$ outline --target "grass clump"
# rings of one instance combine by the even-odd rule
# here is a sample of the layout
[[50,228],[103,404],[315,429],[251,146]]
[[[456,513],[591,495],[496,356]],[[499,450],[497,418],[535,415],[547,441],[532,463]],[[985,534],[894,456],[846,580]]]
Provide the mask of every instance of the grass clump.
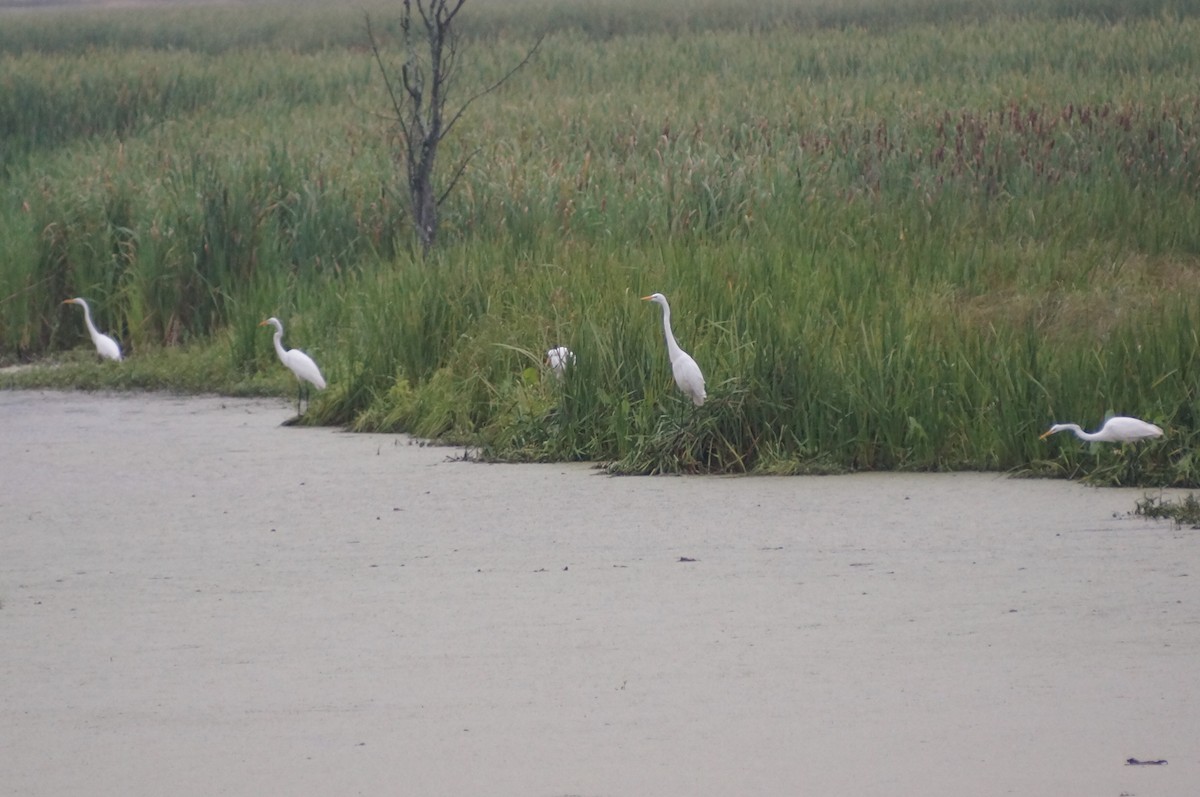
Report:
[[1191,492],[1179,500],[1148,495],[1137,501],[1134,510],[1135,514],[1148,518],[1159,519],[1168,519],[1173,520],[1177,527],[1186,525],[1192,528],[1200,528],[1200,500]]

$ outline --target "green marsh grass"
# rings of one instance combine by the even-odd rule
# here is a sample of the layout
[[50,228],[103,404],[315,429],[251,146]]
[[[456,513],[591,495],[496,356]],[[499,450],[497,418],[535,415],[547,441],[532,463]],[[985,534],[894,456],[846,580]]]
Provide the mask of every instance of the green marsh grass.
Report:
[[1193,529],[1200,528],[1200,501],[1194,493],[1190,492],[1178,500],[1161,496],[1147,495],[1137,501],[1134,514],[1153,519],[1172,519],[1177,527],[1186,526]]
[[[528,3],[472,5],[462,86],[488,86],[545,30],[550,31],[532,67],[471,107],[443,154],[445,170],[474,154],[444,209],[442,246],[425,262],[415,254],[389,149],[383,90],[365,48],[360,16],[309,8],[142,12],[22,14],[0,34],[4,149],[0,156],[0,361],[66,360],[66,366],[1,375],[4,385],[64,381],[88,387],[146,387],[160,367],[165,385],[234,392],[295,389],[256,323],[273,314],[286,324],[285,344],[313,354],[331,385],[313,398],[307,421],[466,442],[487,459],[603,461],[614,472],[822,473],[866,469],[980,469],[1087,478],[1098,483],[1197,484],[1197,316],[1200,198],[1200,18],[1152,2],[1122,8],[1045,0],[1006,10],[973,2],[766,4],[749,15],[717,0],[649,10],[631,30],[627,3]],[[1130,451],[1093,450],[1070,438],[1036,439],[1055,420],[1097,426],[1110,413],[1137,414],[1168,429],[1164,440]],[[659,290],[671,300],[676,337],[705,370],[711,400],[695,410],[672,385],[657,309],[638,298]],[[117,369],[89,362],[81,321],[59,302],[83,294],[132,356]],[[540,365],[543,351],[567,344],[578,360],[559,381]],[[221,38],[232,17],[247,23],[237,37]]]

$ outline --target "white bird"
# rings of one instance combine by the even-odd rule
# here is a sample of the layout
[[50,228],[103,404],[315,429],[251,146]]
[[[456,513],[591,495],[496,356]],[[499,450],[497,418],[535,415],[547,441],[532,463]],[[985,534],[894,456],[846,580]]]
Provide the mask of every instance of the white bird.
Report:
[[309,355],[297,349],[284,349],[281,341],[283,333],[283,326],[277,318],[272,317],[260,323],[259,327],[270,325],[275,328],[274,337],[274,347],[281,362],[297,377],[299,384],[297,407],[297,414],[300,415],[300,395],[305,392],[305,382],[308,382],[320,389],[325,389],[326,383],[318,367]]
[[703,374],[693,358],[680,348],[672,332],[670,321],[671,311],[666,297],[660,293],[656,293],[641,298],[645,301],[651,301],[661,305],[663,313],[663,329],[674,379],[680,390],[692,399],[695,406],[703,406],[706,396]]
[[1136,418],[1124,416],[1113,416],[1106,420],[1100,429],[1093,433],[1085,432],[1077,423],[1053,424],[1050,429],[1038,437],[1043,439],[1058,432],[1070,430],[1081,440],[1092,442],[1103,442],[1124,443],[1159,437],[1163,435],[1163,430],[1158,426]]
[[545,361],[557,377],[562,378],[568,365],[573,365],[575,361],[575,356],[566,346],[559,346],[549,349],[546,353]]
[[101,332],[95,327],[90,314],[90,308],[84,299],[77,297],[63,301],[63,304],[76,304],[83,307],[85,315],[85,324],[98,353],[101,357],[118,361],[123,360],[120,348],[115,339]]

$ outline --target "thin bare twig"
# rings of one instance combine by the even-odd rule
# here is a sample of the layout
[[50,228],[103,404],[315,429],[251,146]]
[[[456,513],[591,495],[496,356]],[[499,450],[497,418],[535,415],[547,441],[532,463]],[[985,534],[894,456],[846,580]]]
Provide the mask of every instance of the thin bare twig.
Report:
[[471,159],[481,151],[482,147],[477,147],[476,149],[464,157],[459,166],[442,195],[438,198],[437,203],[439,207],[451,192],[465,171]]
[[493,92],[509,79],[532,59],[545,37],[543,33],[522,60],[502,77],[490,86],[467,99],[444,127],[443,134],[448,133],[463,114],[469,105],[476,100]]

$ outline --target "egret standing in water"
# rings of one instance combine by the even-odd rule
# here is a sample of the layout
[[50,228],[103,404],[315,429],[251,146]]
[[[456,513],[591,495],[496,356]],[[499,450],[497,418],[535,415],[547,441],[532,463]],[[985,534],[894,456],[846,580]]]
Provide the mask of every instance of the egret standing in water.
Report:
[[691,398],[695,406],[699,407],[704,403],[706,396],[703,374],[693,358],[680,348],[672,332],[670,321],[671,311],[666,297],[660,293],[656,293],[641,298],[645,301],[651,301],[661,305],[664,334],[675,382],[680,390]]
[[1158,426],[1136,418],[1125,416],[1113,416],[1106,420],[1100,429],[1091,433],[1085,431],[1077,424],[1072,423],[1052,425],[1049,430],[1042,434],[1038,439],[1044,439],[1049,436],[1062,431],[1073,431],[1076,437],[1084,441],[1095,442],[1125,443],[1161,437],[1164,431]]
[[272,317],[260,323],[259,327],[270,325],[275,328],[274,337],[274,347],[281,362],[297,377],[299,384],[297,406],[297,415],[300,415],[300,403],[301,395],[308,392],[304,383],[308,382],[320,389],[326,388],[326,383],[316,363],[305,352],[295,349],[285,349],[282,344],[283,326],[277,318]]
[[65,300],[62,304],[76,304],[83,307],[85,315],[85,324],[98,353],[101,357],[117,361],[122,361],[122,355],[118,344],[115,339],[101,332],[95,327],[90,314],[90,308],[83,298],[77,297]]

